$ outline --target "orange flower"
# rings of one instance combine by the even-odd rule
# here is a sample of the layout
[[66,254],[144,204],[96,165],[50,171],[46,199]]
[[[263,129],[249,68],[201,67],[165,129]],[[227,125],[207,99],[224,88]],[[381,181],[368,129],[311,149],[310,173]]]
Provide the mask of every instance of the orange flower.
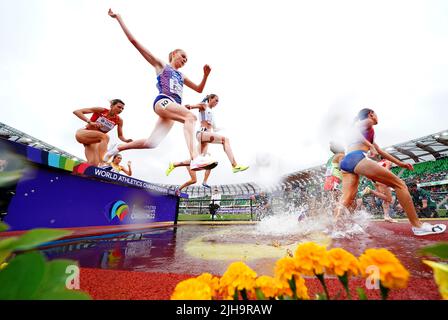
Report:
[[[293,275],[295,282],[296,290],[296,294],[299,299],[309,299],[308,290],[305,284],[305,281],[300,275],[296,274],[297,275]],[[287,296],[292,297],[293,295],[292,289],[291,289],[289,281],[285,280],[286,279],[282,280],[278,279],[280,288],[279,286],[278,296]]]
[[196,279],[205,283],[210,287],[212,294],[212,296],[215,296],[219,289],[219,278],[217,277],[215,277],[209,273],[204,273],[197,277],[196,278]]
[[195,278],[191,278],[178,283],[171,297],[171,300],[211,300],[212,296],[212,291],[208,284]]
[[344,276],[345,273],[348,273],[349,276],[357,276],[359,273],[359,263],[356,257],[352,255],[352,254],[341,248],[333,248],[327,252],[328,262],[328,266],[327,264],[326,271],[330,274],[334,274],[338,276]]
[[297,267],[294,259],[288,256],[277,260],[277,261],[274,269],[276,278],[277,278],[282,281],[286,281],[292,278],[292,275],[296,275],[300,276],[300,271]]
[[393,253],[392,253],[386,249],[368,249],[359,257],[360,269],[364,277],[365,276],[369,276],[366,271],[372,267],[378,267],[379,273],[380,281],[384,288],[392,289],[405,288],[409,277],[409,273]]
[[260,289],[266,298],[274,298],[278,295],[280,288],[281,290],[281,285],[278,279],[268,276],[263,275],[256,279],[256,283],[255,286]]
[[295,264],[302,274],[306,275],[323,274],[324,272],[324,268],[328,265],[328,261],[327,252],[324,246],[318,245],[312,242],[307,242],[299,245],[297,248],[294,256]]
[[240,291],[245,289],[248,294],[254,292],[255,282],[257,275],[252,269],[242,262],[233,262],[228,268],[219,281],[220,289],[226,298],[232,299],[236,290]]
[[280,286],[278,293],[278,295],[282,295],[291,296],[293,295],[292,291],[290,287],[289,281],[294,277],[296,284],[296,293],[298,298],[305,299],[309,299],[307,288],[304,280],[300,275],[299,269],[297,267],[295,260],[288,256],[277,260],[275,267],[275,277],[278,281]]

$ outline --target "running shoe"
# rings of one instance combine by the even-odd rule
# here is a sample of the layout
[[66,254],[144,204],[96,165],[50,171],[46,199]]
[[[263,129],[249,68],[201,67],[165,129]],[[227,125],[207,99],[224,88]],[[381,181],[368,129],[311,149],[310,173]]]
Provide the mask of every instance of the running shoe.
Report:
[[202,186],[206,188],[211,189],[211,186],[205,183],[202,183]]
[[166,176],[170,176],[169,175],[175,168],[174,164],[171,162],[170,161],[168,169],[166,171]]
[[370,193],[371,190],[370,187],[366,187],[361,193],[360,196],[362,197]]
[[201,155],[197,157],[190,162],[190,166],[191,170],[196,171],[208,169],[212,166],[216,166],[217,162],[212,158],[209,156],[201,156]]
[[108,162],[112,157],[119,153],[118,146],[117,142],[108,149],[103,158],[104,163],[105,162]]
[[446,228],[446,225],[442,224],[438,224],[432,225],[428,223],[424,222],[420,228],[412,227],[412,230],[415,236],[421,236],[433,234],[439,234],[445,232]]
[[232,171],[234,172],[232,173],[235,173],[247,170],[250,167],[248,166],[244,166],[238,165],[234,167],[233,167]]

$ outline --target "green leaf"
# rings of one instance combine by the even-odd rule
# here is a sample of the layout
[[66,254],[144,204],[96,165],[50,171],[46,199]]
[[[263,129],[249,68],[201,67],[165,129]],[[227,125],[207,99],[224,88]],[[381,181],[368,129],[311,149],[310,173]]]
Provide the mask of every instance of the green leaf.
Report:
[[421,248],[419,251],[420,253],[433,255],[443,259],[448,259],[448,243],[444,242],[439,242],[439,243]]
[[5,231],[9,229],[9,226],[6,224],[2,222],[0,222],[0,232],[1,232]]
[[260,288],[257,287],[255,290],[256,296],[258,301],[259,300],[266,300],[266,298],[264,294],[263,293]]
[[11,260],[5,268],[0,271],[0,300],[18,300],[31,299],[41,284],[45,274],[45,260],[42,254],[37,252],[32,252],[20,255]]
[[69,275],[66,272],[68,267],[72,265],[78,265],[78,263],[72,260],[58,259],[59,260],[54,260],[47,263],[46,272],[42,283],[37,294],[40,298],[40,293],[44,293],[54,291],[62,291],[66,289],[66,281]]
[[347,294],[348,299],[352,300],[351,296],[348,283],[348,274],[346,271],[343,276],[338,276],[338,278],[345,290]]
[[28,250],[50,241],[55,240],[68,235],[73,232],[65,230],[47,229],[34,229],[29,231],[20,237],[13,245],[7,248],[14,251],[17,250]]
[[358,294],[359,300],[368,300],[367,296],[363,288],[358,288],[360,287],[356,288],[356,290]]
[[11,237],[0,240],[0,251],[5,250],[12,250],[9,248],[13,247],[13,244],[19,239],[16,237]]
[[0,253],[0,265],[4,262],[5,262],[8,257],[9,257],[12,252],[11,250],[1,250]]
[[247,292],[246,289],[242,289],[244,290],[240,290],[241,296],[243,300],[248,300]]
[[234,300],[239,300],[239,294],[237,289],[235,288],[234,294],[233,297]]
[[67,290],[60,291],[56,291],[43,293],[43,294],[38,296],[37,299],[42,300],[91,300],[91,298],[87,293],[80,291],[75,290],[71,290],[65,289]]
[[297,294],[297,289],[296,284],[295,277],[296,276],[292,275],[291,279],[288,280],[289,287],[291,288],[293,294],[292,297],[293,298],[297,300],[298,299]]

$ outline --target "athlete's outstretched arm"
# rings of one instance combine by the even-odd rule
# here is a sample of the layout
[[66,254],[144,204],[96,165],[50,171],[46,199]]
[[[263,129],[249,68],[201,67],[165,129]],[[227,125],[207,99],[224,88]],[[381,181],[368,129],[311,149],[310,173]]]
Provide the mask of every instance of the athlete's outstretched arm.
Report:
[[128,29],[124,23],[120,15],[118,14],[113,13],[113,12],[110,8],[108,13],[111,17],[116,19],[117,20],[128,39],[136,48],[142,55],[156,70],[158,73],[163,67],[163,62],[157,58],[148,50],[139,43],[134,37]]
[[405,168],[409,170],[414,170],[412,164],[408,163],[406,163],[397,159],[391,155],[387,152],[383,150],[375,143],[373,143],[374,146],[377,151],[383,158],[388,160],[403,168]]
[[198,103],[200,104],[190,105],[185,105],[186,108],[190,110],[195,109],[205,110],[205,108],[206,104],[204,103]]
[[208,77],[211,71],[211,69],[209,65],[205,65],[203,68],[204,73],[203,78],[200,84],[196,84],[191,81],[191,80],[184,76],[184,81],[185,85],[199,93],[202,93],[206,83]]
[[122,141],[126,143],[132,142],[133,141],[132,139],[128,139],[124,138],[123,133],[122,126],[123,128],[123,121],[120,117],[120,120],[117,126],[117,128],[118,138]]

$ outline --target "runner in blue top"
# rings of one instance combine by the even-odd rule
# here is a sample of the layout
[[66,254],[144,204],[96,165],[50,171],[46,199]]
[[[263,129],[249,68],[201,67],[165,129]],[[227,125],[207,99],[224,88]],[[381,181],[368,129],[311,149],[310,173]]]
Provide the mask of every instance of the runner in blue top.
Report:
[[418,236],[441,233],[446,230],[446,225],[442,224],[432,225],[428,223],[423,223],[418,219],[412,198],[404,181],[399,178],[389,170],[380,165],[376,162],[366,157],[366,153],[370,151],[372,157],[378,154],[385,159],[390,161],[401,167],[411,170],[413,170],[412,164],[403,162],[399,160],[380,148],[374,141],[374,131],[373,126],[378,124],[378,118],[375,112],[370,109],[366,108],[359,111],[355,125],[356,129],[355,134],[351,139],[345,156],[340,163],[340,167],[343,172],[341,205],[352,211],[355,207],[355,199],[358,189],[359,177],[364,176],[369,179],[383,184],[388,187],[392,187],[395,191],[399,202],[403,208],[412,226],[413,233]]
[[169,132],[175,121],[180,122],[184,124],[184,134],[187,146],[190,154],[191,164],[191,168],[199,169],[208,165],[204,163],[198,163],[197,159],[197,150],[194,146],[194,140],[193,136],[195,123],[197,119],[195,115],[184,106],[182,104],[182,93],[184,84],[199,93],[202,93],[211,70],[211,68],[206,64],[203,69],[204,73],[202,80],[199,84],[196,84],[177,70],[186,65],[187,59],[187,55],[183,50],[179,49],[172,51],[169,55],[169,64],[164,63],[139,43],[130,32],[127,28],[119,14],[115,14],[110,8],[108,15],[117,20],[128,39],[148,62],[154,67],[157,74],[157,86],[159,94],[154,101],[153,106],[154,111],[159,117],[156,125],[148,139],[142,139],[120,145],[115,145],[106,153],[105,158],[106,161],[121,151],[132,149],[149,149],[156,148]]

